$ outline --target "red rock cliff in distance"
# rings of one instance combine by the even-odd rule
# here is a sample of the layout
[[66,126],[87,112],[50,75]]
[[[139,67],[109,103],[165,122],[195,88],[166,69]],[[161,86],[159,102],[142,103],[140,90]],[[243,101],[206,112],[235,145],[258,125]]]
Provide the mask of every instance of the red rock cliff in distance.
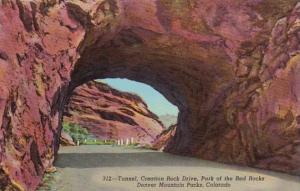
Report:
[[105,84],[99,82],[91,81],[76,88],[72,95],[68,104],[65,109],[64,122],[72,122],[78,124],[86,129],[98,138],[103,139],[127,139],[134,138],[135,142],[143,144],[151,144],[159,134],[163,131],[164,127],[155,114],[148,110],[146,103],[138,96],[133,94],[119,91]]
[[300,17],[300,5],[299,0],[130,0],[0,0],[0,190],[35,190],[40,182],[46,169],[51,167],[58,148],[64,105],[75,87],[94,79],[99,79],[119,77],[147,83],[159,91],[179,109],[178,122],[174,136],[165,148],[166,152],[197,157],[220,162],[244,165],[300,175]]

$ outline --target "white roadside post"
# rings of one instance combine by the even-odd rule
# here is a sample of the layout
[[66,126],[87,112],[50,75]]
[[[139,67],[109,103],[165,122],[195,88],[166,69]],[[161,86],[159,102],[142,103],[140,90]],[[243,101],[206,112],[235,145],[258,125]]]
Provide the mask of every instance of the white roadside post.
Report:
[[129,140],[130,139],[126,138],[126,146],[130,145],[129,144]]

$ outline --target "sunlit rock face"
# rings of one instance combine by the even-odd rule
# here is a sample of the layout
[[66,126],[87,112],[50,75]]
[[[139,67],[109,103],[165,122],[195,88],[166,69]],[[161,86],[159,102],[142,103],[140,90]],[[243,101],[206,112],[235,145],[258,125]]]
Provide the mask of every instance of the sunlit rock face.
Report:
[[156,138],[164,129],[164,127],[155,114],[148,110],[147,105],[139,96],[129,93],[118,91],[105,84],[98,82],[92,81],[76,88],[73,93],[68,104],[65,109],[64,117],[63,121],[65,122],[78,124],[82,127],[87,129],[92,135],[99,139],[106,140],[124,140],[124,145],[127,140],[132,140],[136,143],[151,145]]
[[60,141],[60,145],[65,146],[74,146],[76,145],[72,137],[67,133],[63,131],[61,132]]
[[151,0],[147,1],[133,0],[89,0],[85,1],[73,0],[58,1],[34,0],[1,0],[0,5],[0,137],[0,189],[34,190],[38,185],[46,168],[51,167],[58,146],[63,106],[74,88],[92,79],[111,77],[124,77],[149,84],[158,90],[180,109],[178,124],[174,137],[166,147],[165,151],[178,154],[189,155],[211,160],[235,164],[241,164],[296,174],[300,174],[300,107],[299,101],[300,91],[300,76],[299,35],[300,5],[296,5],[297,0],[189,0]]

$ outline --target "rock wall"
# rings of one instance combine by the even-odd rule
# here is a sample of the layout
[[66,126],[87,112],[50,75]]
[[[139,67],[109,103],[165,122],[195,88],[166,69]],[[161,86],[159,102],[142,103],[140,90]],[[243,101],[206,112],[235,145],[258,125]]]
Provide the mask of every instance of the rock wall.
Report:
[[152,143],[152,148],[155,150],[163,150],[169,143],[174,136],[176,131],[176,125],[172,125],[167,129],[166,129],[158,136],[157,137],[153,144]]
[[73,138],[67,133],[63,131],[61,131],[60,140],[60,145],[67,146],[75,146],[76,144],[74,142]]
[[155,114],[148,110],[147,105],[139,96],[132,94],[116,90],[105,84],[99,82],[91,81],[76,88],[73,93],[68,104],[65,109],[63,121],[75,123],[86,129],[97,138],[105,140],[113,140],[122,139],[124,140],[133,138],[136,143],[151,145],[156,138],[164,129],[163,125]]
[[18,0],[14,1],[6,0],[1,0],[0,5],[0,122],[0,190],[34,190],[39,184],[46,169],[51,167],[58,146],[60,130],[59,127],[64,96],[67,91],[70,78],[70,72],[78,57],[77,48],[84,35],[84,29],[80,24],[69,17],[66,6],[55,1],[25,1]]
[[300,5],[297,0],[177,0],[151,0],[147,1],[133,0],[89,0],[85,1],[73,0],[1,0],[0,5],[0,164],[0,190],[34,190],[38,185],[46,168],[50,168],[59,144],[60,127],[63,107],[67,98],[75,87],[93,79],[111,77],[124,77],[149,84],[165,95],[180,111],[175,135],[164,151],[180,154],[195,156],[211,160],[235,164],[241,164],[300,175],[300,128],[299,123],[300,109],[299,98],[300,94],[299,41]]

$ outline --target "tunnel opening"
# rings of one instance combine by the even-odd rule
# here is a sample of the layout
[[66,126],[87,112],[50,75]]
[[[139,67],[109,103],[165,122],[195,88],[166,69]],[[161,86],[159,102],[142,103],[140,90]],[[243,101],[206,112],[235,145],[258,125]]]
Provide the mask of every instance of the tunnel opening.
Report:
[[[221,129],[228,129],[229,125],[224,114],[226,109],[223,105],[227,96],[234,86],[234,72],[233,65],[228,64],[229,59],[225,52],[217,47],[203,47],[192,40],[180,37],[175,34],[162,35],[158,32],[137,27],[131,27],[123,26],[120,28],[115,28],[113,32],[104,36],[92,42],[82,42],[81,56],[77,61],[72,72],[69,87],[69,93],[76,87],[87,82],[95,79],[114,78],[124,78],[148,84],[163,94],[172,104],[177,106],[179,111],[176,132],[171,142],[164,150],[168,152],[182,155],[197,156],[204,154],[199,152],[199,149],[209,140],[221,135]],[[212,153],[206,158],[213,159],[218,158],[217,154]]]
[[[163,132],[166,133],[171,130],[175,132],[174,126],[177,125],[178,108],[172,104],[161,94],[149,85],[131,80],[118,78],[107,78],[90,81],[75,88],[65,106],[62,124],[61,141],[62,145],[101,144],[126,145],[136,145],[152,147]],[[156,149],[161,149],[165,146],[167,139],[164,143],[160,143],[160,148],[156,145]],[[169,142],[171,137],[167,137]]]
[[99,170],[94,173],[99,173],[108,166],[112,167],[117,166],[121,166],[125,169],[133,166],[157,166],[168,165],[169,158],[160,161],[161,152],[175,134],[179,111],[177,107],[168,101],[166,97],[149,85],[124,78],[106,78],[89,81],[76,87],[69,96],[64,107],[60,137],[60,144],[58,153],[54,164],[56,171],[45,175],[43,181],[38,190],[53,189],[65,186],[66,182],[71,181],[67,178],[62,181],[61,176],[76,177],[73,170],[71,175],[64,169],[68,167],[75,169],[94,168]]

